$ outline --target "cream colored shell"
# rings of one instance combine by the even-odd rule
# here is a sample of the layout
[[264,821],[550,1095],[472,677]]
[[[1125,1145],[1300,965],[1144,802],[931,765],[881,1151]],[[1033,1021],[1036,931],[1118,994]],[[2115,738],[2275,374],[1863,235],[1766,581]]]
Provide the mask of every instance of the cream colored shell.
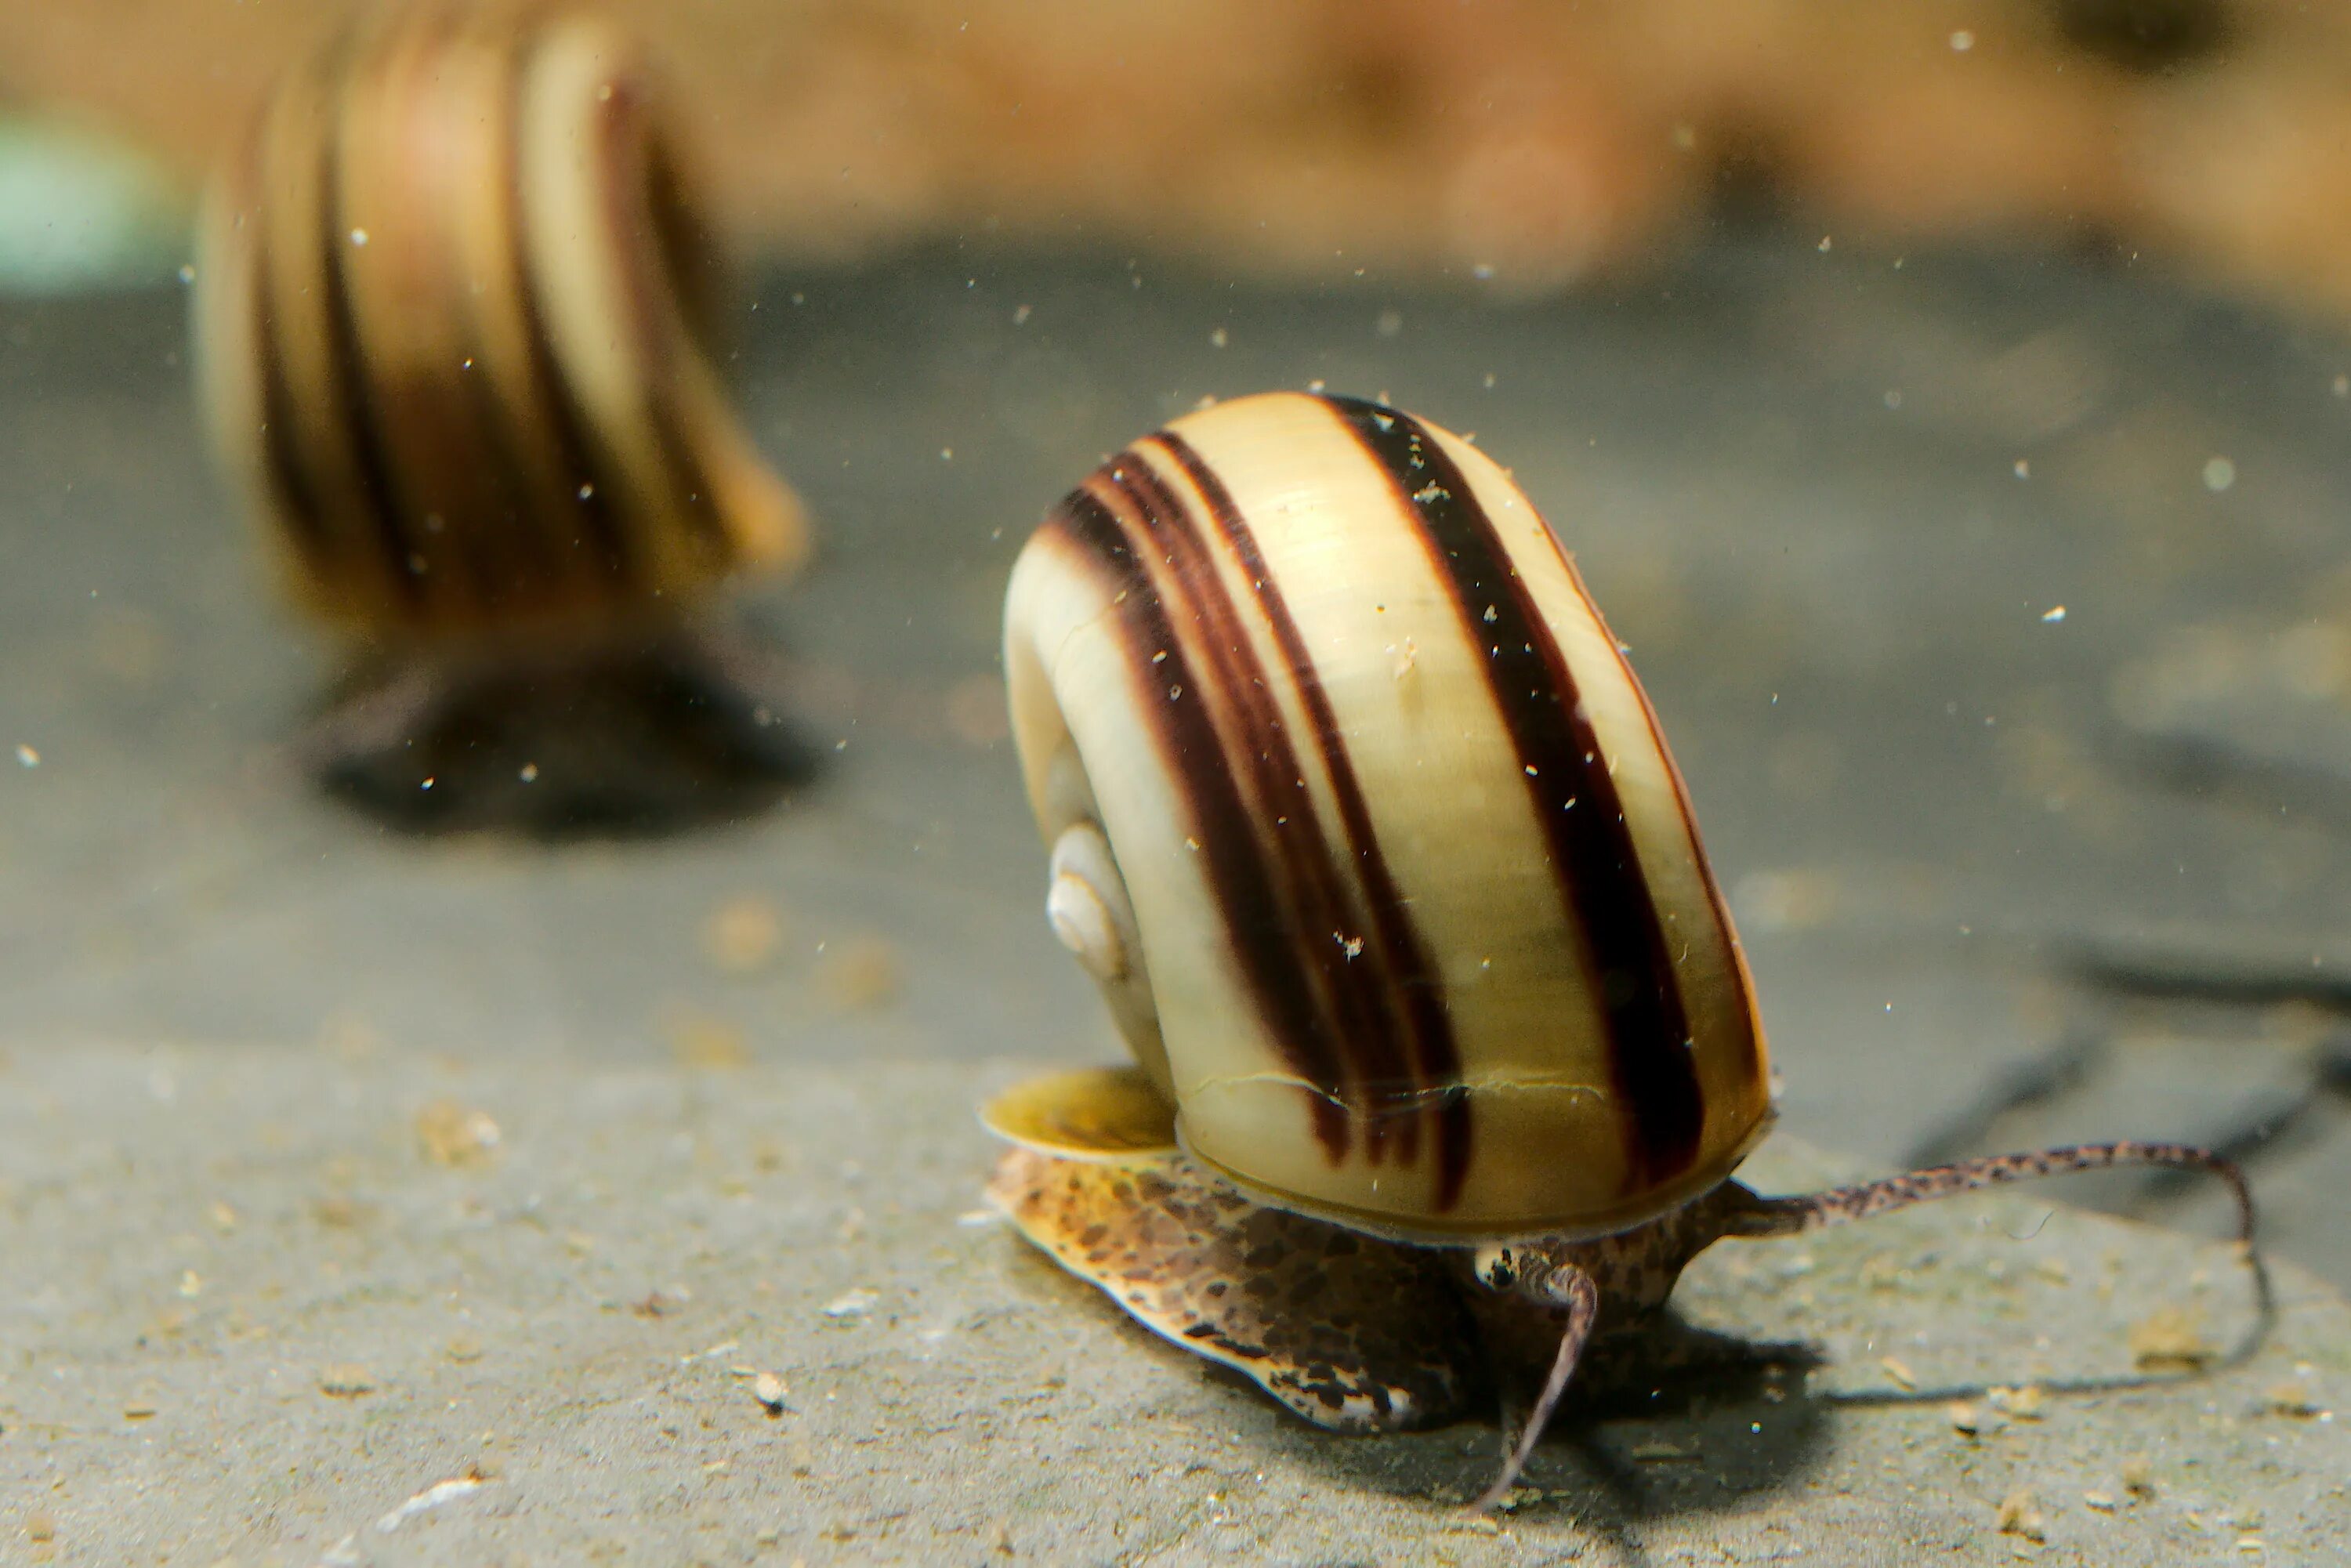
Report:
[[198,259],[196,314],[201,379],[219,449],[251,488],[296,591],[319,614],[360,632],[423,633],[600,618],[687,597],[727,572],[792,565],[806,549],[800,506],[737,426],[708,350],[712,261],[652,75],[632,40],[604,23],[561,12],[428,5],[381,8],[282,83],[247,150],[223,170],[208,196]]
[[1621,1229],[1719,1182],[1761,1134],[1771,1113],[1766,1053],[1740,953],[1647,702],[1553,535],[1508,475],[1466,442],[1401,413],[1353,401],[1274,393],[1211,406],[1121,452],[1061,504],[1022,551],[1008,595],[1006,658],[1014,729],[1029,797],[1052,858],[1049,917],[1101,985],[1144,1072],[1177,1108],[1179,1134],[1194,1155],[1260,1197],[1377,1231],[1430,1239]]

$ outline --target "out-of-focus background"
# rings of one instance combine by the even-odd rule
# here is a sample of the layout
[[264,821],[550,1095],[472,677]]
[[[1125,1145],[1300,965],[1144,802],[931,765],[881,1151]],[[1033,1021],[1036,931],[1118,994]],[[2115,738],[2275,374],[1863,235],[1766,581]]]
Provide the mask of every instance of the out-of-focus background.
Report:
[[[78,1422],[60,1365],[188,1383],[269,1311],[267,1236],[326,1228],[353,1288],[414,1239],[392,1215],[467,1158],[530,1160],[450,1108],[525,1127],[601,1083],[642,1085],[645,1115],[581,1157],[620,1189],[692,1182],[661,1106],[788,1096],[798,1074],[847,1103],[890,1067],[988,1076],[1004,1058],[1102,1059],[1116,1049],[1092,991],[1040,918],[1043,870],[1006,740],[995,640],[1004,575],[1032,520],[1107,451],[1203,399],[1320,381],[1474,432],[1543,507],[1624,639],[1672,738],[1754,966],[1794,1133],[1868,1166],[2123,1133],[2224,1143],[2249,1162],[2279,1254],[2351,1283],[2351,12],[2266,0],[1370,5],[616,5],[667,62],[668,100],[742,286],[721,326],[746,430],[808,503],[818,554],[796,582],[745,585],[735,606],[775,658],[774,716],[815,766],[768,808],[664,836],[410,832],[320,793],[294,742],[350,654],[277,596],[244,500],[209,461],[185,344],[194,196],[286,68],[343,25],[345,7],[99,1],[0,8],[0,1212],[60,1251],[0,1250],[0,1447]],[[850,1194],[780,1272],[784,1292],[849,1291],[860,1250],[939,1246],[885,1186],[928,1127],[834,1148],[868,1123],[846,1111],[722,1180]],[[2066,1196],[2211,1232],[2220,1207],[2199,1190],[2118,1178]],[[9,1525],[70,1561],[72,1506],[56,1503]],[[173,1128],[160,1176],[102,1114]],[[149,1268],[85,1260],[113,1224],[153,1249]]]
[[[1489,270],[1501,289],[1538,293],[1687,244],[1725,198],[1771,192],[1815,223],[1879,238],[1991,232],[2057,237],[2108,257],[2161,254],[2231,287],[2290,306],[2351,307],[2351,195],[2335,177],[2351,119],[2351,16],[2294,0],[1937,0],[1892,7],[1860,0],[1675,0],[1563,7],[1520,0],[1457,5],[1176,0],[1148,6],[1021,0],[967,15],[912,0],[619,0],[598,8],[658,37],[703,140],[723,225],[761,254],[804,259],[859,258],[949,235],[1027,246],[1140,246],[1231,272],[1322,279],[1360,266],[1424,280]],[[98,0],[71,7],[16,7],[0,20],[0,93],[124,138],[183,184],[199,179],[239,134],[281,68],[342,26],[353,4],[217,5],[192,0]]]

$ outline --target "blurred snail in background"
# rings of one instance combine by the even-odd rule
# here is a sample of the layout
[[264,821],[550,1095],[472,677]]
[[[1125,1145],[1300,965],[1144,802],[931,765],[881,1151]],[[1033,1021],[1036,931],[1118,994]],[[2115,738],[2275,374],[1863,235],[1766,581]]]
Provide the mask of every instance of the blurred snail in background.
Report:
[[2231,1186],[2249,1244],[2253,1213],[2242,1176],[2213,1153],[2176,1144],[2115,1143],[1980,1160],[1806,1196],[1760,1197],[1729,1177],[1772,1121],[1768,1056],[1744,960],[1653,710],[1555,537],[1507,473],[1463,439],[1384,405],[1282,392],[1211,405],[1124,449],[1061,501],[1021,552],[1008,593],[1005,657],[1016,747],[1050,858],[1048,918],[1103,992],[1135,1066],[1056,1074],[1008,1089],[982,1113],[1010,1143],[989,1191],[1029,1239],[1166,1339],[1243,1372],[1310,1422],[1344,1431],[1399,1430],[1454,1420],[1479,1393],[1490,1356],[1539,1393],[1482,1509],[1507,1493],[1591,1343],[1655,1318],[1688,1260],[1719,1239],[1783,1236],[1997,1183],[2125,1164],[2203,1169]]
[[[716,273],[654,78],[636,43],[604,22],[556,11],[392,6],[361,20],[280,85],[247,149],[215,180],[204,214],[195,310],[201,378],[219,452],[245,481],[295,598],[362,652],[360,692],[322,731],[330,769],[389,747],[399,796],[495,736],[512,750],[618,718],[622,757],[641,757],[665,708],[688,709],[698,732],[671,752],[684,768],[770,770],[776,741],[713,734],[731,699],[726,662],[685,620],[730,575],[792,569],[809,549],[801,506],[739,426],[714,362]],[[543,800],[615,760],[582,755],[575,770],[539,765]]]

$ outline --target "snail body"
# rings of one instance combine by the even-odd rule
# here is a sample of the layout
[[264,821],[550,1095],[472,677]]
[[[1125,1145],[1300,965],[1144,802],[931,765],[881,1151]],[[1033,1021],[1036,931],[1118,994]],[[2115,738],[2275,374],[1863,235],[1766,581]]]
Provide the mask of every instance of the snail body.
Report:
[[1347,399],[1268,393],[1197,411],[1113,455],[1050,513],[1017,561],[1008,593],[1005,656],[1013,731],[1049,861],[1048,920],[1101,988],[1135,1064],[1018,1084],[982,1111],[1011,1143],[989,1190],[1029,1239],[1178,1344],[1238,1367],[1309,1419],[1343,1430],[1388,1429],[1454,1418],[1476,1391],[1489,1301],[1514,1301],[1557,1327],[1558,1353],[1495,1498],[1520,1469],[1593,1334],[1654,1315],[1687,1261],[1719,1238],[1779,1235],[1998,1181],[2132,1162],[2236,1171],[2200,1149],[2119,1144],[1983,1161],[1798,1198],[1760,1197],[1729,1178],[1772,1118],[1768,1054],[1744,961],[1653,710],[1554,535],[1509,476],[1467,442],[1398,410]]
[[[362,671],[323,747],[335,754],[388,746],[449,789],[484,737],[533,689],[572,719],[512,726],[548,744],[617,702],[637,757],[650,722],[628,686],[684,685],[698,706],[725,710],[728,674],[690,621],[727,578],[791,570],[809,549],[801,505],[740,428],[716,366],[716,261],[654,70],[635,40],[603,20],[559,9],[434,5],[369,12],[282,80],[251,139],[212,183],[202,224],[194,306],[199,381],[223,464],[241,480],[291,598],[341,639]],[[402,777],[393,795],[418,800],[417,779]]]

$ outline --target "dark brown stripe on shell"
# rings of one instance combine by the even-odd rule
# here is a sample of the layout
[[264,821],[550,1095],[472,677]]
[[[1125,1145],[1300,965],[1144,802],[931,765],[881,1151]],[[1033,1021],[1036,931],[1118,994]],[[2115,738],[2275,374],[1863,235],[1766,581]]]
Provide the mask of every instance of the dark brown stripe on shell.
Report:
[[343,422],[353,461],[352,479],[374,532],[392,592],[400,602],[413,608],[427,598],[429,590],[413,563],[417,554],[401,518],[402,502],[368,375],[368,367],[343,262],[350,227],[342,204],[343,120],[336,114],[322,139],[319,169],[320,227],[319,241],[329,364],[334,404]]
[[[304,467],[292,426],[296,418],[270,288],[266,204],[255,194],[262,183],[256,175],[252,191],[240,192],[236,205],[254,232],[245,249],[251,269],[249,304],[260,404],[262,467],[275,511],[290,524],[292,541],[316,575],[333,577],[332,549],[324,526],[317,491]],[[236,353],[236,347],[225,344],[217,352]],[[256,148],[252,167],[262,168]]]
[[[464,619],[478,613],[495,598],[504,530],[467,525],[487,509],[481,494],[484,462],[476,430],[438,374],[419,375],[396,359],[371,357],[367,366],[372,411],[390,471],[397,478],[400,523],[426,564],[421,585],[434,619]],[[398,333],[433,334],[432,318],[448,318],[468,293],[464,278],[451,277],[456,204],[439,188],[445,181],[445,164],[413,140],[435,106],[429,96],[462,20],[457,13],[427,11],[398,37],[398,47],[371,56],[347,89],[338,110],[346,117],[365,104],[368,122],[391,153],[362,166],[378,214],[406,214],[395,249],[410,249],[416,283],[423,284],[427,269],[442,272],[443,281],[399,303]],[[379,273],[371,290],[360,251],[338,246],[349,286],[380,308],[395,302]],[[463,359],[465,350],[453,342],[449,358]]]
[[[644,409],[667,479],[668,494],[652,498],[648,517],[664,522],[678,513],[716,561],[730,562],[735,552],[692,446],[680,426],[674,383],[678,370],[670,353],[666,318],[677,310],[666,279],[648,274],[644,255],[656,245],[658,220],[653,209],[664,165],[648,127],[642,89],[624,76],[612,80],[611,97],[601,106],[597,171],[610,234],[615,241],[613,258],[628,297],[624,316],[645,392]],[[632,169],[629,153],[643,148],[643,166]],[[691,332],[693,324],[679,320],[678,330]]]
[[[1412,1080],[1403,1097],[1409,1114],[1426,1118],[1432,1127],[1438,1213],[1451,1210],[1460,1196],[1472,1149],[1471,1105],[1461,1081],[1460,1059],[1441,977],[1388,866],[1334,711],[1294,619],[1244,516],[1222,480],[1182,435],[1165,430],[1148,441],[1168,454],[1199,494],[1242,566],[1308,714],[1353,861],[1382,969],[1408,1028]],[[1376,1116],[1379,1090],[1368,1113]]]
[[1323,399],[1387,475],[1406,517],[1415,517],[1469,636],[1487,650],[1486,676],[1516,752],[1562,894],[1583,932],[1591,982],[1603,1011],[1613,1084],[1626,1125],[1628,1189],[1662,1183],[1687,1169],[1698,1154],[1705,1108],[1673,958],[1605,758],[1564,655],[1467,479],[1430,434],[1407,415],[1355,399]]
[[[464,488],[451,504],[456,529],[477,552],[477,577],[485,616],[536,612],[559,603],[580,565],[573,552],[555,553],[555,531],[531,477],[531,469],[494,381],[488,313],[528,286],[512,244],[496,260],[508,273],[472,287],[466,273],[474,249],[457,241],[458,192],[448,191],[443,219],[453,231],[434,253],[442,271],[438,293],[453,308],[465,346],[450,417],[439,436],[447,443],[441,475]],[[481,164],[459,163],[463,172],[507,183],[521,131],[517,65],[536,44],[536,29],[510,38],[486,26],[472,26],[457,41],[501,72],[497,96],[485,110],[485,130],[476,143]],[[519,224],[523,214],[507,199],[505,224]],[[472,527],[478,517],[490,527]]]
[[1096,496],[1082,489],[1067,497],[1044,525],[1068,538],[1108,576],[1134,681],[1134,693],[1170,771],[1180,782],[1179,797],[1193,817],[1191,838],[1195,841],[1244,979],[1292,1071],[1315,1091],[1308,1095],[1315,1136],[1333,1164],[1343,1157],[1349,1142],[1348,1113],[1336,1097],[1343,1059],[1297,957],[1300,941],[1259,844],[1256,829],[1203,697],[1203,688],[1149,567],[1119,521]]
[[[532,394],[526,410],[544,415],[555,447],[562,493],[555,498],[556,515],[541,519],[557,546],[587,542],[591,567],[608,587],[643,589],[614,507],[615,480],[599,453],[552,342],[539,302],[532,259],[536,240],[528,219],[522,156],[525,80],[536,42],[533,37],[515,48],[507,109],[510,135],[505,175],[508,210],[514,214],[512,271],[517,308],[522,319]],[[513,439],[527,440],[528,433],[517,432]]]
[[1391,1150],[1408,1162],[1418,1145],[1411,1064],[1381,951],[1363,949],[1363,925],[1343,868],[1336,863],[1268,675],[1224,583],[1193,509],[1173,493],[1144,457],[1131,448],[1091,478],[1087,484],[1150,551],[1145,564],[1164,560],[1166,570],[1157,582],[1178,633],[1196,630],[1192,656],[1207,682],[1202,689],[1234,776],[1247,797],[1270,882],[1284,900],[1294,946],[1289,957],[1315,981],[1325,1029],[1344,1074],[1334,1088],[1364,1127],[1368,1160],[1379,1165]]

